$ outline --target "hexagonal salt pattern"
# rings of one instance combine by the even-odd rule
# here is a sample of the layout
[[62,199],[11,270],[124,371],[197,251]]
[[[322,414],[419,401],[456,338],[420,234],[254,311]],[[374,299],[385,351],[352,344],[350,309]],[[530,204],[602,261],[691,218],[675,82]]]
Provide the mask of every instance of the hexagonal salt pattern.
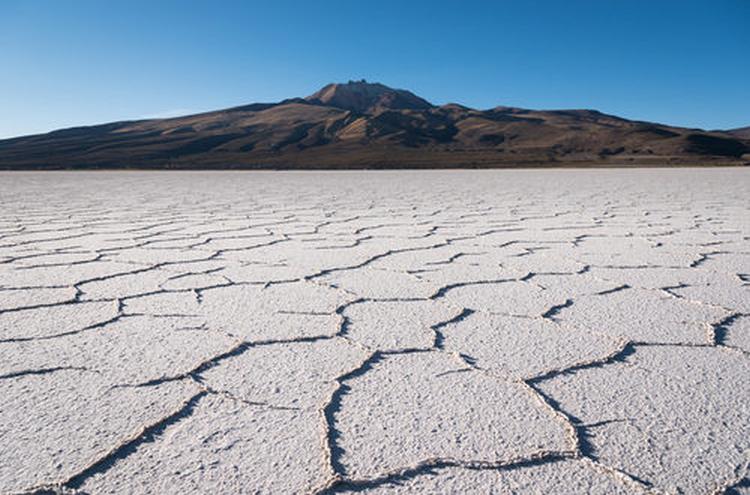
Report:
[[658,169],[650,170],[601,170],[270,173],[211,172],[0,173],[0,493],[489,493],[620,494],[643,493],[750,493],[750,388],[750,173],[743,169]]

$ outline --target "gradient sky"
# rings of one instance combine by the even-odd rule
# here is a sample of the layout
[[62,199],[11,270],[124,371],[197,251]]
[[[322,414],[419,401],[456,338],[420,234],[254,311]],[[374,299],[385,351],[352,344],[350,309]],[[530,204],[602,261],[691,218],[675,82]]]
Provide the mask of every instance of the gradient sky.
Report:
[[0,0],[0,138],[40,132],[64,127],[154,116],[169,116],[309,94],[328,82],[363,78],[410,90],[438,104],[456,102],[478,108],[504,105],[540,109],[563,108],[592,108],[630,118],[708,129],[750,126],[750,0],[692,0],[424,1],[188,1],[150,1]]

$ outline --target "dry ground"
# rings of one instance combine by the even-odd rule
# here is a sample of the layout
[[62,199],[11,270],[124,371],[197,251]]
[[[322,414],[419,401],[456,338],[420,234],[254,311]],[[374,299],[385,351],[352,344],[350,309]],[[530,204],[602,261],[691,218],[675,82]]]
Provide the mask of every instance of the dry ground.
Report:
[[0,173],[0,492],[120,493],[303,493],[360,491],[367,493],[750,493],[750,185],[750,169],[678,169],[671,170],[277,173]]

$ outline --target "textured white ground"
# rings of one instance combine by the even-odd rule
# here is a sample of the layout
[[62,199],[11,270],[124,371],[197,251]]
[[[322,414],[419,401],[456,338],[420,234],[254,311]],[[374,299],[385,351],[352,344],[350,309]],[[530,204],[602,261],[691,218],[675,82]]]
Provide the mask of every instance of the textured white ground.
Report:
[[287,173],[0,173],[0,493],[103,493],[561,493],[750,493],[750,169],[683,169],[665,170]]

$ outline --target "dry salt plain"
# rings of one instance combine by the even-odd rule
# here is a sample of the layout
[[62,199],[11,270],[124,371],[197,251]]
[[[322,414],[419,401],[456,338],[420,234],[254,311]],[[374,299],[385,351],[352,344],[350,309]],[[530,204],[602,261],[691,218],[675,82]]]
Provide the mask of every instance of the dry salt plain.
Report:
[[733,169],[290,173],[81,173],[4,173],[0,178],[0,493],[127,493],[616,493],[750,493],[750,170]]

